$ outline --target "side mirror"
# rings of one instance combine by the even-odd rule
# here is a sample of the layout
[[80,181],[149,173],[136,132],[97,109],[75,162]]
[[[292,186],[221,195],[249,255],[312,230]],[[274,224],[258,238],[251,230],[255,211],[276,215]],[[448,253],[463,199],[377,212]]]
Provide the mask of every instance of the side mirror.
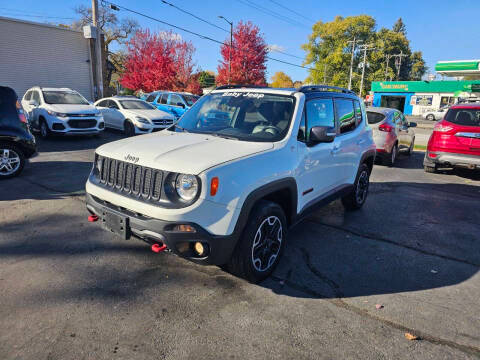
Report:
[[408,128],[409,127],[417,127],[417,123],[415,122],[409,122]]
[[29,100],[28,103],[29,105],[34,107],[38,106],[37,102],[34,100]]
[[184,108],[185,108],[185,104],[180,102],[179,103],[178,101],[177,106]]
[[329,143],[334,141],[336,134],[332,128],[331,127],[321,126],[316,126],[311,128],[310,132],[309,141],[310,145],[313,145],[319,143]]

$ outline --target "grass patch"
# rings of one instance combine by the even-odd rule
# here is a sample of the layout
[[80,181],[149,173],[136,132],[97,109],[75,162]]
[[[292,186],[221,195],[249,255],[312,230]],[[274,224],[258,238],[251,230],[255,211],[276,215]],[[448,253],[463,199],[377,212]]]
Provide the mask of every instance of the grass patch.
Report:
[[419,145],[415,144],[414,146],[414,150],[426,150],[427,148],[427,146],[423,145]]

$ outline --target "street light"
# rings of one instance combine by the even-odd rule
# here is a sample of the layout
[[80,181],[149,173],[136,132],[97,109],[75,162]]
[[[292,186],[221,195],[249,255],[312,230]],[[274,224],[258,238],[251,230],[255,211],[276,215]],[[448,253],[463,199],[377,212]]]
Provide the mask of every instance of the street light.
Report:
[[232,58],[231,60],[232,55],[233,39],[233,22],[231,22],[221,15],[217,17],[223,19],[229,24],[230,24],[230,38],[229,57],[229,73],[228,84],[230,84],[231,78],[231,64]]

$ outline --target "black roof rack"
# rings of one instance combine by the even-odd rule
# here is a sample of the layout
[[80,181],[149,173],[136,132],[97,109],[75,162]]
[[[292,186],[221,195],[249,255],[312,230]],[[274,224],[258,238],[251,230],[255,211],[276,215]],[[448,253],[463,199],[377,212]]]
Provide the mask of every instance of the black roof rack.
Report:
[[230,89],[247,88],[268,88],[268,86],[249,85],[242,85],[233,84],[229,85],[224,85],[216,87],[214,90]]
[[298,92],[308,92],[319,91],[321,92],[334,91],[343,93],[356,95],[354,91],[339,87],[335,86],[323,85],[307,85],[299,88]]

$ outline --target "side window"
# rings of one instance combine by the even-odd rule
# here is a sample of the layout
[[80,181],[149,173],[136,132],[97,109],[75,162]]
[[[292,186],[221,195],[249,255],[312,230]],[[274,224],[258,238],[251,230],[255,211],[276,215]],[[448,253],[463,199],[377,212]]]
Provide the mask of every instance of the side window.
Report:
[[161,104],[167,104],[168,95],[169,94],[165,93],[161,95],[161,97],[160,101],[157,101]]
[[356,128],[356,122],[353,104],[353,101],[349,99],[345,99],[337,98],[335,100],[336,110],[339,127],[340,134],[346,133],[352,131]]
[[305,109],[302,112],[301,123],[300,121],[299,131],[297,136],[297,140],[300,141],[305,142],[306,140],[305,131],[306,126]]
[[100,102],[96,105],[99,107],[108,107],[108,100],[104,100]]
[[174,94],[170,94],[170,97],[168,103],[170,105],[177,106],[177,103],[183,103],[182,99],[178,95]]
[[328,98],[320,98],[316,99],[310,100],[306,102],[306,131],[305,135],[306,141],[308,141],[311,128],[317,126],[325,126],[333,128],[335,127],[335,120],[334,111],[333,100]]
[[156,96],[156,94],[151,94],[146,98],[146,102],[149,102],[150,103],[154,101]]
[[112,100],[110,100],[109,103],[109,107],[115,109],[119,109],[119,108],[116,102]]
[[402,125],[402,121],[401,116],[399,112],[395,111],[394,113],[393,120],[394,124],[397,125],[401,126]]
[[24,99],[25,101],[29,101],[31,97],[32,91],[29,91],[25,94]]
[[356,122],[356,126],[358,126],[361,124],[362,120],[362,111],[361,106],[359,101],[355,100],[354,102],[355,114]]
[[37,91],[33,91],[32,94],[32,100],[33,100],[38,104],[40,104],[41,103],[39,93]]

